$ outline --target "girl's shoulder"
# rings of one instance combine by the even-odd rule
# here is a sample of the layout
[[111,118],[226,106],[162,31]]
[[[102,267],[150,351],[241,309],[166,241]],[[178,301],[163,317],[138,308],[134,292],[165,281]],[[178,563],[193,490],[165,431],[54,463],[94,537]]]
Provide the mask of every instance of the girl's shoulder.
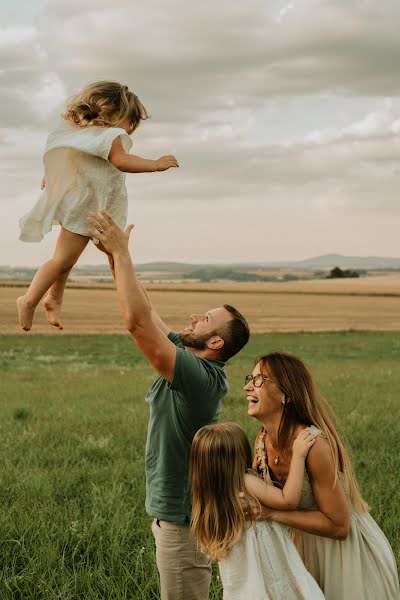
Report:
[[120,137],[125,152],[129,151],[132,145],[132,142],[130,137],[123,128],[113,127],[100,127],[91,125],[84,127],[79,126],[68,120],[62,118],[47,138],[45,153],[58,148],[70,148],[107,159],[112,143],[118,137]]

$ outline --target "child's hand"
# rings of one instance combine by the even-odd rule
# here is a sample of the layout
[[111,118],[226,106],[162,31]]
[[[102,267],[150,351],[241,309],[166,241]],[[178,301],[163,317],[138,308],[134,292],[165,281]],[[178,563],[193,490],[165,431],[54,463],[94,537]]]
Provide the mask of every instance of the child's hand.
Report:
[[292,449],[293,449],[293,455],[296,456],[305,458],[315,441],[316,436],[312,434],[308,429],[303,429],[299,434],[294,441]]
[[163,171],[167,170],[172,167],[177,167],[179,166],[177,161],[175,157],[171,155],[165,155],[156,160],[157,170],[158,171]]
[[41,181],[40,187],[42,191],[46,186],[46,181],[44,176]]

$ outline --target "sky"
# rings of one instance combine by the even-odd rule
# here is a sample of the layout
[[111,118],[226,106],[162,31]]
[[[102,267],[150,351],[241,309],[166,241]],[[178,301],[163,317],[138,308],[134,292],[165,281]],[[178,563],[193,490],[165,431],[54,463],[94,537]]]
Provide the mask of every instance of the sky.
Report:
[[[134,132],[132,153],[149,158],[175,153],[181,167],[163,173],[127,174],[129,201],[128,221],[135,224],[131,249],[136,262],[159,260],[202,262],[258,262],[301,259],[322,254],[399,256],[400,202],[400,72],[398,67],[400,52],[400,2],[394,0],[378,3],[374,0],[228,0],[192,2],[185,0],[84,0],[21,0],[17,3],[5,0],[0,7],[0,163],[2,183],[0,190],[1,264],[35,266],[50,258],[59,232],[57,227],[39,243],[19,242],[18,219],[29,211],[38,198],[42,169],[42,155],[46,138],[62,111],[67,98],[89,82],[109,78],[130,86],[153,115]],[[99,264],[105,261],[91,243],[80,260],[81,264]]]

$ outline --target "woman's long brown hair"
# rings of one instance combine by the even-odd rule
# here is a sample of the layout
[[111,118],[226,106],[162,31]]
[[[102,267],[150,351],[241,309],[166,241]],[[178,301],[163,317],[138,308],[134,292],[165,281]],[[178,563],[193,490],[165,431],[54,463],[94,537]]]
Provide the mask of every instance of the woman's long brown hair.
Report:
[[246,513],[251,517],[251,498],[246,494],[244,480],[246,469],[251,469],[252,454],[247,435],[237,423],[222,423],[202,427],[193,438],[190,457],[190,472],[192,491],[192,512],[191,527],[202,551],[212,560],[221,560],[225,558],[234,544],[240,539],[246,525]]
[[336,416],[314,382],[311,373],[301,359],[289,354],[275,352],[258,357],[255,363],[260,365],[261,373],[270,375],[286,397],[278,434],[278,448],[281,453],[286,451],[292,442],[296,425],[303,424],[307,426],[314,425],[324,433],[328,441],[334,462],[335,472],[342,472],[351,501],[356,511],[361,512],[368,511],[368,506],[362,498],[359,489],[346,448],[342,442],[336,428]]

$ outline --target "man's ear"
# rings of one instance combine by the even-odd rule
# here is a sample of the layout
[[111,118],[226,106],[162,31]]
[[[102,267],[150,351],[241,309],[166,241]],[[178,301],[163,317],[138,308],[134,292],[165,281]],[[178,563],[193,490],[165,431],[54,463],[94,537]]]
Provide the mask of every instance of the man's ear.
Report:
[[217,335],[213,335],[207,342],[207,347],[210,349],[214,350],[218,350],[222,348],[224,344],[224,340],[219,336]]

